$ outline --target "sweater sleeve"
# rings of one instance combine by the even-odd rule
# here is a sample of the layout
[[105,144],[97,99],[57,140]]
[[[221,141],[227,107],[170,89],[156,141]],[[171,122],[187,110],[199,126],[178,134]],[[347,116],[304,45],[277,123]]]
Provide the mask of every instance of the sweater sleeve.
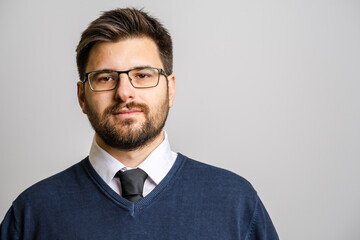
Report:
[[270,217],[265,208],[259,197],[257,197],[256,207],[255,208],[250,224],[248,231],[246,235],[246,240],[278,240],[279,238]]
[[0,226],[0,239],[9,240],[15,240],[20,239],[17,230],[16,225],[16,221],[13,207],[11,207],[8,211],[3,220]]

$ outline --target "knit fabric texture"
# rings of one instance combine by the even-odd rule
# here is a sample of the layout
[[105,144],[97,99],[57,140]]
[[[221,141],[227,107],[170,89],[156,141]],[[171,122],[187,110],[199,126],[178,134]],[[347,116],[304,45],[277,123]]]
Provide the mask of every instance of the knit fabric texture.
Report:
[[124,239],[163,239],[167,240],[186,239],[208,240],[213,239],[219,240],[238,239],[265,239],[276,240],[278,237],[271,220],[256,192],[248,181],[232,172],[211,166],[191,159],[179,153],[176,161],[170,171],[154,190],[144,198],[134,203],[127,200],[116,193],[103,181],[93,168],[87,158],[64,171],[39,182],[26,190],[14,201],[0,226],[0,236],[2,240],[22,239],[26,240],[41,239],[97,239],[101,240]]

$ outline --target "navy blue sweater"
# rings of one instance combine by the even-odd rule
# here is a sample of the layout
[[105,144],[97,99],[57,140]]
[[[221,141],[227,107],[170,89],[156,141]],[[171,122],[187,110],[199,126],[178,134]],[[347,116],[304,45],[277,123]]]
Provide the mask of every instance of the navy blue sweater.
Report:
[[181,239],[214,239],[218,240],[233,239],[278,239],[275,229],[262,203],[250,183],[236,174],[192,160],[178,153],[178,158],[170,171],[155,189],[144,198],[135,203],[130,202],[117,194],[103,181],[93,168],[87,158],[66,170],[40,182],[27,189],[15,200],[1,224],[1,240],[14,239],[44,239],[48,240],[93,239],[105,240],[110,239],[164,239],[168,240]]

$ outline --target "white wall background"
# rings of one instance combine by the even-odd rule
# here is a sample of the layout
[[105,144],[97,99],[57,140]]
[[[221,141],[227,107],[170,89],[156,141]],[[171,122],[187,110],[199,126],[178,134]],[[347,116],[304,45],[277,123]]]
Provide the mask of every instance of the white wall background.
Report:
[[77,162],[88,154],[93,132],[86,118],[81,112],[76,99],[77,74],[75,60],[75,49],[82,31],[104,10],[125,6],[142,7],[161,20],[170,31],[174,40],[175,72],[177,79],[177,96],[167,124],[167,129],[173,149],[201,161],[232,170],[251,181],[265,204],[282,239],[302,240],[339,239],[360,240],[360,93],[360,0],[344,0],[250,1],[244,0],[200,1],[120,0],[94,1],[0,0],[0,175],[0,216],[1,220],[17,195],[32,184]]

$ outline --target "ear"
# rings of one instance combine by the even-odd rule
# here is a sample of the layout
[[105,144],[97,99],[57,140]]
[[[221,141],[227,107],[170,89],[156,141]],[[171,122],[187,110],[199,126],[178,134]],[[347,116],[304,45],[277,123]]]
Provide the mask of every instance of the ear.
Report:
[[175,96],[176,88],[175,76],[174,75],[170,75],[166,78],[168,78],[168,86],[169,102],[169,107],[170,109],[173,105],[174,100]]
[[78,83],[77,81],[77,91],[78,101],[81,108],[84,114],[87,114],[85,107],[85,85],[84,83],[79,81]]

